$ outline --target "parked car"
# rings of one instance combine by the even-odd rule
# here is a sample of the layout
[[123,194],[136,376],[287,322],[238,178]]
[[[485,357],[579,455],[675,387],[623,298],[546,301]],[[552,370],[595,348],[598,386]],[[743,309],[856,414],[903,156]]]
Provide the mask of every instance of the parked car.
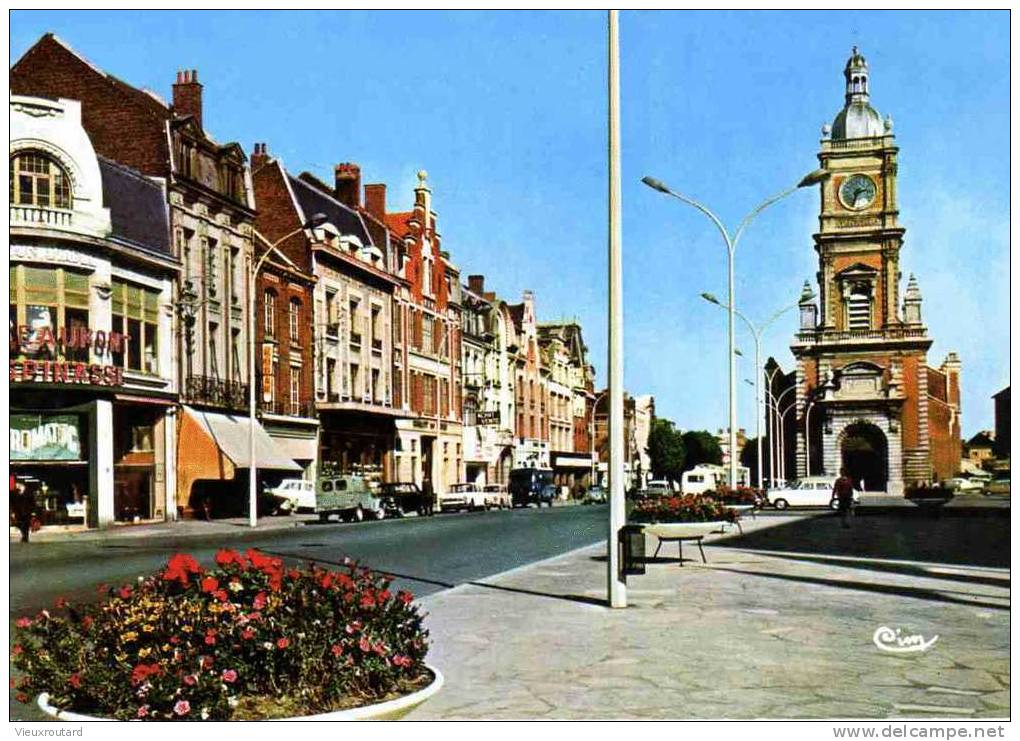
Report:
[[293,512],[314,511],[316,505],[315,482],[301,479],[285,479],[276,486],[267,489],[265,494],[281,500],[280,507],[281,511]]
[[478,484],[465,482],[451,485],[448,492],[440,493],[438,497],[438,504],[441,512],[464,510],[471,511],[485,508],[485,494]]
[[509,490],[513,507],[526,507],[534,502],[538,507],[545,502],[550,508],[556,496],[556,489],[553,483],[553,471],[549,469],[527,468],[511,470],[509,480]]
[[954,477],[943,480],[939,485],[943,488],[954,492],[973,491],[977,491],[983,488],[981,483],[962,477]]
[[498,508],[496,509],[511,508],[511,501],[509,493],[505,485],[499,484],[486,484],[483,488],[486,509]]
[[430,497],[423,493],[415,482],[389,482],[381,484],[375,493],[382,503],[383,507],[387,514],[397,516],[402,516],[413,511],[420,516],[430,516],[434,514],[434,503]]
[[650,481],[645,491],[645,497],[650,498],[667,497],[672,496],[675,492],[668,482],[662,481]]
[[590,486],[581,502],[584,504],[605,504],[608,500],[608,496],[606,490],[601,486]]
[[[769,503],[778,510],[784,510],[792,506],[804,507],[817,506],[828,506],[833,509],[838,509],[838,501],[833,495],[833,487],[836,477],[815,476],[802,479],[794,482],[785,488],[769,490],[768,497]],[[853,500],[855,504],[859,504],[860,498],[859,492],[855,490]]]
[[322,476],[316,482],[316,496],[315,511],[321,521],[326,522],[332,514],[336,514],[346,521],[361,521],[367,516],[380,520],[384,519],[386,512],[381,500],[373,494],[364,478],[359,476]]
[[987,484],[986,484],[982,492],[984,495],[999,494],[1010,495],[1010,477],[997,477]]

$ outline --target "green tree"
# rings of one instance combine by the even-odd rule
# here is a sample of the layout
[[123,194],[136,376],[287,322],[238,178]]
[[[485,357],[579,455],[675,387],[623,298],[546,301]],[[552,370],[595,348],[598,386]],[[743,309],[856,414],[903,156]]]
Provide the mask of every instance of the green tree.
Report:
[[677,432],[673,423],[666,419],[655,419],[649,434],[646,450],[649,456],[651,470],[655,479],[666,479],[673,482],[679,481],[683,472],[686,453],[684,444],[681,434]]
[[686,453],[686,459],[683,470],[689,470],[700,464],[722,464],[722,450],[715,435],[705,430],[692,430],[682,434],[682,439]]

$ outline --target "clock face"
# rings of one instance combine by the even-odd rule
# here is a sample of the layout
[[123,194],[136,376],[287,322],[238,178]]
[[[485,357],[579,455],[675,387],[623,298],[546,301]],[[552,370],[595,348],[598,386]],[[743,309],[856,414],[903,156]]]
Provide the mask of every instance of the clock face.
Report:
[[874,181],[868,176],[861,174],[856,174],[849,177],[844,181],[839,190],[839,197],[845,207],[855,210],[861,210],[871,205],[875,200],[877,189]]

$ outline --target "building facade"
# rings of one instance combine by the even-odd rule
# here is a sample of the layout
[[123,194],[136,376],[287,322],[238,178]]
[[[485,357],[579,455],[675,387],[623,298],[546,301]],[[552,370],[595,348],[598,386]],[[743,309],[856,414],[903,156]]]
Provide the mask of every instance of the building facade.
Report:
[[514,455],[516,468],[530,467],[547,469],[551,467],[549,416],[549,381],[550,369],[544,365],[538,339],[534,294],[526,289],[521,303],[507,306],[513,324],[514,340],[516,435]]
[[797,474],[837,475],[843,466],[871,491],[903,492],[905,483],[952,476],[959,464],[960,362],[952,352],[938,369],[927,367],[927,352],[932,342],[921,319],[921,293],[913,275],[901,297],[899,264],[905,229],[898,223],[897,152],[890,118],[883,120],[870,103],[870,74],[866,60],[855,48],[845,67],[845,104],[831,126],[824,126],[819,161],[828,176],[821,186],[820,230],[813,236],[818,257],[819,305],[807,294],[802,298],[800,329],[791,348],[796,359]]
[[459,270],[444,251],[425,171],[419,171],[412,211],[380,214],[391,233],[395,244],[394,264],[401,283],[395,297],[393,332],[394,354],[393,364],[400,367],[404,385],[400,392],[402,417],[397,419],[395,462],[398,480],[417,482],[423,491],[437,493],[464,479],[463,446],[461,423],[461,290]]
[[10,461],[13,482],[33,493],[41,524],[105,527],[116,522],[145,522],[176,517],[175,480],[177,378],[175,373],[173,292],[180,266],[171,251],[164,179],[152,178],[98,154],[82,124],[82,104],[72,99],[10,96]]

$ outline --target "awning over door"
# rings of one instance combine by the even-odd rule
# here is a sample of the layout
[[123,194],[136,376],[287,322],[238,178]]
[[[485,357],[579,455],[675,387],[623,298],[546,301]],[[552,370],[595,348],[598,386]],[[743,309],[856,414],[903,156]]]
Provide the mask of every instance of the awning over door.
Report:
[[[197,422],[200,429],[204,430],[217,447],[230,461],[237,468],[250,468],[250,419],[246,417],[197,410],[184,405],[183,410]],[[282,451],[256,419],[255,424],[255,456],[256,464],[259,469],[272,470],[298,471],[303,469]]]
[[314,461],[317,457],[318,440],[315,436],[308,438],[288,438],[277,436],[271,436],[279,451],[296,461]]

